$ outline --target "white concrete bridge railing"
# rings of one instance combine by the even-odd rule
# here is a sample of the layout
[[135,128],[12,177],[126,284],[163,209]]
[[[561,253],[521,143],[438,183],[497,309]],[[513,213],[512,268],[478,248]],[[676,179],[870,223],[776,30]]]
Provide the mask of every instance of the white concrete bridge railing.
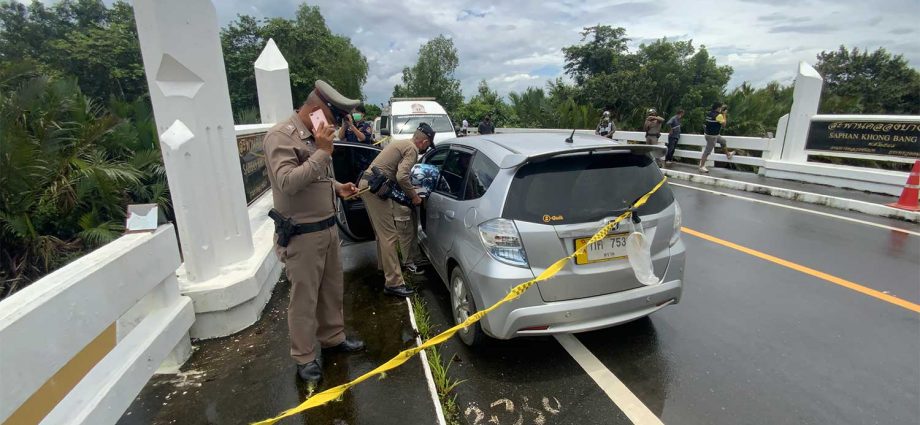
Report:
[[[725,136],[729,147],[733,150],[742,149],[748,152],[760,152],[762,156],[752,156],[736,155],[730,162],[725,155],[720,153],[714,153],[710,155],[710,159],[726,162],[756,166],[764,166],[765,158],[771,150],[771,143],[775,143],[775,139],[751,137]],[[675,151],[675,156],[681,158],[701,159],[702,151],[680,149],[680,146],[695,146],[704,147],[706,143],[704,136],[695,134],[683,134],[678,143],[678,147]],[[645,142],[645,133],[634,131],[616,131],[612,139],[626,141]],[[539,129],[517,128],[497,128],[495,132],[502,133],[552,132],[571,133],[572,129]],[[594,130],[576,130],[576,134],[594,134]],[[658,142],[664,146],[667,142],[667,135],[663,134]]]
[[190,298],[180,295],[176,275],[180,260],[174,226],[166,225],[151,233],[128,234],[48,275],[3,301],[0,318],[0,423],[19,424],[31,423],[56,424],[115,424],[154,372],[174,372],[191,354],[189,330],[195,318]]

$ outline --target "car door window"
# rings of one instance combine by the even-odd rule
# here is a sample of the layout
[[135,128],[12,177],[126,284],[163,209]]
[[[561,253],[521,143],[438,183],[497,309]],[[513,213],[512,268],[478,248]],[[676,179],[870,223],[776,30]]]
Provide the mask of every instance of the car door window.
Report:
[[472,153],[456,150],[450,150],[441,169],[440,177],[435,190],[440,193],[456,198],[460,198],[463,194],[464,188],[464,179],[469,168],[472,157]]
[[466,184],[464,199],[468,200],[480,198],[484,195],[495,178],[499,170],[499,166],[492,161],[484,153],[479,152],[474,157],[469,175]]
[[449,151],[449,147],[443,147],[435,150],[428,154],[423,158],[422,163],[434,165],[440,168],[442,167]]

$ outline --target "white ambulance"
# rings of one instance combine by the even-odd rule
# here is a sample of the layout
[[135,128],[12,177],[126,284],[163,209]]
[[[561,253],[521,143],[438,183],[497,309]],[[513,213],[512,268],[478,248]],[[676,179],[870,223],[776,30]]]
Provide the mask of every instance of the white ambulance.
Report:
[[[374,130],[379,141],[389,135],[389,140],[405,140],[411,138],[420,123],[424,122],[429,124],[436,131],[435,141],[436,145],[442,141],[455,138],[456,134],[453,124],[445,109],[433,98],[391,98],[389,106],[383,110],[383,115],[374,122]],[[385,141],[381,146],[385,145]]]

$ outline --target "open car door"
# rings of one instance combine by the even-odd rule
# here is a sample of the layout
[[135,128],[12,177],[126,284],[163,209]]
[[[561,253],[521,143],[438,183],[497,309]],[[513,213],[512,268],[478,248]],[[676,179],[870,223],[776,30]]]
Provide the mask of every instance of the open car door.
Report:
[[[337,181],[344,183],[350,182],[357,184],[359,175],[369,167],[371,163],[382,150],[378,147],[370,145],[336,141],[334,145],[334,149],[332,157],[334,173]],[[346,236],[354,241],[366,241],[374,239],[374,234],[362,199],[358,198],[354,200],[347,201],[337,197],[338,211],[336,215],[336,221],[340,229]]]

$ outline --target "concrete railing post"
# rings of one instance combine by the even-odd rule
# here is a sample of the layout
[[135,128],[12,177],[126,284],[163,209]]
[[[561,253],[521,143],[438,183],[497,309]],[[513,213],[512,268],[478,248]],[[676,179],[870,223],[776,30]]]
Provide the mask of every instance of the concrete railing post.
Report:
[[781,160],[793,162],[804,162],[808,159],[805,150],[805,146],[811,119],[817,113],[822,90],[823,79],[813,67],[803,61],[799,65],[798,72],[794,82],[793,103],[786,127],[784,137],[777,136],[777,140],[783,140],[780,156]]
[[137,28],[155,117],[162,147],[187,275],[183,279],[187,283],[201,282],[219,275],[221,268],[249,258],[253,253],[253,244],[236,143],[233,118],[215,8],[209,0],[138,0],[134,2]]
[[293,104],[289,70],[288,64],[273,39],[269,39],[264,49],[254,64],[261,122],[267,124],[277,123],[291,115],[293,111]]

